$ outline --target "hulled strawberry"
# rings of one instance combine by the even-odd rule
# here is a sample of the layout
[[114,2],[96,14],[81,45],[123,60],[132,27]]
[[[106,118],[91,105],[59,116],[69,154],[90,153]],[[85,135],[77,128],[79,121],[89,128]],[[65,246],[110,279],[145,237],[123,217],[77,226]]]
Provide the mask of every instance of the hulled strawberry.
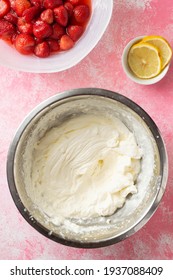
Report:
[[27,23],[30,23],[34,18],[40,14],[41,8],[38,6],[33,6],[25,10],[22,14],[23,17]]
[[15,40],[15,44],[14,44],[17,51],[21,53],[22,54],[29,54],[33,53],[34,48],[35,44],[35,40],[34,39],[31,35],[25,34],[20,34],[16,36]]
[[44,41],[45,42],[40,43],[35,46],[34,51],[35,55],[41,58],[44,58],[49,56],[50,54],[50,48],[48,42]]
[[53,14],[53,13],[52,9],[47,9],[43,11],[40,16],[42,20],[43,21],[49,24],[52,24],[54,19]]
[[80,38],[84,31],[84,28],[82,26],[76,25],[71,25],[67,27],[67,32],[71,39],[75,42]]
[[74,43],[72,39],[67,35],[63,35],[60,40],[60,49],[66,51],[64,50],[68,50],[71,49],[74,45]]
[[63,26],[66,26],[68,22],[68,13],[64,6],[62,5],[58,7],[53,10],[54,12],[54,17],[56,22]]
[[33,27],[32,23],[27,23],[23,17],[19,17],[21,18],[18,18],[18,24],[17,22],[18,28],[18,29],[20,32],[21,33],[28,34],[32,35],[33,33]]
[[18,16],[22,16],[23,12],[27,9],[31,7],[31,4],[29,0],[16,0],[15,3],[15,11]]
[[13,24],[4,19],[0,19],[0,39],[1,39],[5,40],[10,41],[12,37],[16,31],[16,30]]
[[52,35],[53,30],[51,25],[47,24],[49,23],[44,22],[41,20],[37,20],[33,25],[33,33],[35,37],[40,38],[46,38],[50,36],[51,35]]
[[65,28],[61,26],[57,23],[54,23],[52,27],[53,31],[52,35],[50,37],[53,39],[58,40],[66,33]]
[[89,18],[90,14],[90,10],[88,6],[86,5],[79,5],[75,7],[74,10],[74,16],[75,20],[79,23],[83,23],[87,21]]

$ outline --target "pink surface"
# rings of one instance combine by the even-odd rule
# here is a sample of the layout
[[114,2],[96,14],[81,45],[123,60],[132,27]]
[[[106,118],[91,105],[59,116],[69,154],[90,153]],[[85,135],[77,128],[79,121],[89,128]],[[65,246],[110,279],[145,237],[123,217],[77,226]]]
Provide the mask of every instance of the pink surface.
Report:
[[[123,72],[121,62],[121,55],[124,47],[128,41],[137,36],[145,34],[154,34],[161,35],[168,39],[173,48],[173,4],[172,0],[159,1],[155,0],[118,0],[114,2],[114,9],[112,18],[108,28],[98,45],[95,48],[84,60],[76,66],[64,72],[52,74],[32,74],[19,72],[1,67],[0,69],[0,181],[0,259],[105,259],[173,259],[173,80],[172,76],[173,68],[172,64],[165,78],[157,84],[149,86],[144,86],[136,84],[128,79]],[[162,134],[166,144],[169,160],[169,177],[166,192],[158,209],[149,222],[139,231],[128,239],[118,244],[109,247],[97,249],[78,249],[66,247],[58,244],[44,237],[35,230],[21,217],[12,200],[8,187],[6,177],[6,158],[9,145],[19,124],[30,110],[42,101],[58,92],[69,89],[79,87],[96,87],[109,89],[120,93],[130,98],[141,106],[151,116],[158,126]]]

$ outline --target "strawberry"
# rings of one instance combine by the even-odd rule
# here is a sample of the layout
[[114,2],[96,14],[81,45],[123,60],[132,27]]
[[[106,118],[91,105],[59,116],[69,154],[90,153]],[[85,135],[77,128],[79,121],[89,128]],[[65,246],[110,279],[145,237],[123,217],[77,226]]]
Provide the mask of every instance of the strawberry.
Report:
[[40,43],[35,46],[34,52],[36,56],[43,58],[48,57],[50,54],[50,48],[48,42],[44,41],[45,42]]
[[17,38],[18,33],[14,33],[11,38],[11,43],[14,44],[15,44],[16,36]]
[[53,13],[52,9],[47,9],[43,11],[40,16],[42,20],[43,21],[49,24],[52,24],[54,19],[53,17]]
[[68,13],[64,6],[62,5],[58,7],[53,10],[54,12],[55,21],[61,25],[64,26],[66,26],[68,22]]
[[10,4],[9,0],[1,0],[0,3],[0,18],[3,18],[10,10]]
[[44,38],[49,37],[52,33],[53,32],[52,25],[51,27],[48,23],[41,21],[43,20],[37,20],[33,25],[33,35],[34,33],[35,37],[40,38]]
[[81,0],[68,0],[68,2],[69,2],[73,5],[78,5],[80,1]]
[[60,46],[57,40],[52,39],[48,39],[47,41],[49,45],[50,49],[51,52],[58,51],[59,51],[60,47]]
[[55,23],[54,25],[53,23],[52,29],[53,27],[53,32],[51,36],[52,39],[59,40],[66,32],[65,33],[65,28],[61,26],[57,23]]
[[21,33],[28,34],[32,35],[33,33],[33,27],[32,23],[27,23],[23,17],[19,17],[18,20],[18,24],[17,22],[18,28],[18,29],[20,32]]
[[71,39],[75,42],[80,38],[84,31],[84,28],[81,26],[75,25],[71,25],[67,27],[67,32]]
[[14,46],[15,45],[16,50],[22,54],[31,54],[33,52],[35,44],[35,40],[34,39],[31,35],[25,34],[20,34],[16,36],[15,42]]
[[24,11],[22,15],[24,19],[27,23],[30,23],[40,12],[41,8],[38,6],[33,6],[29,8]]
[[4,16],[4,20],[5,19],[9,22],[15,25],[17,24],[18,19],[15,13],[11,10],[9,13]]
[[30,0],[31,4],[35,6],[39,6],[41,9],[43,6],[43,0]]
[[44,8],[48,9],[50,9],[48,8],[53,9],[63,4],[63,1],[61,0],[43,0],[43,4]]
[[18,16],[22,16],[23,12],[27,9],[31,7],[31,3],[27,0],[16,0],[15,3],[15,11]]
[[73,6],[70,2],[66,2],[64,5],[64,6],[66,9],[68,13],[68,16],[71,17],[72,16],[74,7]]
[[63,35],[60,40],[60,49],[63,50],[67,50],[71,49],[74,45],[74,43],[72,39],[67,35]]
[[51,52],[56,52],[60,50],[65,51],[71,49],[84,32],[85,27],[82,23],[86,24],[90,14],[90,10],[85,1],[77,0],[0,0],[0,38],[10,41],[15,46],[16,50],[22,54],[34,54],[39,57],[48,57]]
[[4,19],[0,19],[0,39],[7,40],[9,40],[9,42],[14,34],[15,34],[16,30],[13,24]]
[[11,8],[15,11],[15,1],[17,0],[9,0]]
[[89,7],[86,5],[79,5],[75,7],[74,10],[74,16],[75,20],[79,23],[83,23],[87,21],[89,19],[90,13]]
[[35,43],[36,45],[41,43],[46,39],[42,38],[39,38],[35,37],[34,40],[35,38]]

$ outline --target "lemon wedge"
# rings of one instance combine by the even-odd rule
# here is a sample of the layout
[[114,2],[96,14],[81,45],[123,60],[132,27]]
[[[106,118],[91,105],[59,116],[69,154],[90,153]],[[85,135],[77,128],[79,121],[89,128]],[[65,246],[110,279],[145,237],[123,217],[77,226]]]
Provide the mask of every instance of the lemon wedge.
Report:
[[142,42],[148,43],[153,45],[154,46],[158,48],[160,57],[161,59],[161,68],[163,69],[170,62],[172,55],[172,50],[169,44],[166,39],[165,40],[162,36],[158,36],[150,35],[152,36],[147,36],[142,39]]
[[138,43],[133,45],[130,49],[128,55],[128,63],[130,68],[135,75],[140,78],[145,79],[149,79],[154,77],[158,75],[161,71],[161,60],[159,54],[158,48],[146,42],[140,42]]

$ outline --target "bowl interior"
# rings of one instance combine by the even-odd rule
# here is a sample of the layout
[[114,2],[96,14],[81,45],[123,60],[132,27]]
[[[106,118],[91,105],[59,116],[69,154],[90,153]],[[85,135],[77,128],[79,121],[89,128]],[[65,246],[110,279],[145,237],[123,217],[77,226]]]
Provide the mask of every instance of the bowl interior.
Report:
[[89,22],[85,31],[83,35],[75,45],[73,48],[67,51],[52,55],[47,58],[41,59],[33,55],[28,56],[19,54],[14,48],[6,44],[4,41],[0,40],[0,64],[8,67],[27,72],[44,73],[57,72],[62,71],[71,67],[75,65],[83,59],[96,45],[101,38],[110,20],[112,12],[113,4],[113,0],[92,0],[92,14]]
[[[17,148],[15,152],[13,169],[15,186],[22,204],[19,207],[23,213],[26,211],[33,221],[33,226],[38,225],[41,227],[45,234],[60,238],[62,243],[66,240],[83,244],[96,244],[117,238],[123,239],[131,233],[136,231],[138,225],[150,211],[150,217],[152,213],[151,209],[158,195],[161,186],[163,171],[161,166],[160,157],[156,141],[160,136],[157,130],[154,136],[145,121],[145,116],[140,116],[142,112],[138,114],[120,101],[97,95],[86,95],[73,96],[60,100],[58,95],[53,102],[48,102],[46,107],[40,111],[35,115],[32,113],[27,121],[27,126],[22,129],[19,136],[20,140],[17,144]],[[142,148],[143,154],[141,162],[141,171],[138,177],[137,182],[138,193],[132,195],[127,198],[125,205],[111,216],[107,217],[103,217],[87,220],[68,220],[67,218],[64,224],[59,224],[49,218],[36,207],[28,196],[26,190],[30,184],[30,174],[32,162],[32,156],[34,152],[34,144],[42,138],[48,130],[63,123],[64,121],[84,114],[106,116],[113,119],[118,118],[134,133],[138,145]]]

